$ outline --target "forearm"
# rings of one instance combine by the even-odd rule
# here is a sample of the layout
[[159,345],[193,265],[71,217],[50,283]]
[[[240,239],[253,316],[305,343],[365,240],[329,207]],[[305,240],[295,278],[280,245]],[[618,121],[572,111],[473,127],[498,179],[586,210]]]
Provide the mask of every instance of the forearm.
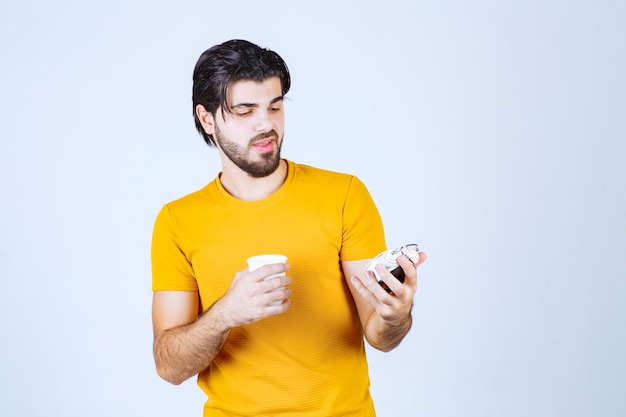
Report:
[[412,317],[410,312],[406,317],[398,320],[389,321],[384,319],[378,314],[374,312],[370,317],[364,330],[366,338],[372,347],[385,352],[390,351],[399,345],[409,331],[412,325]]
[[169,329],[155,337],[154,346],[154,355],[158,374],[167,381],[177,385],[194,375],[206,369],[217,355],[230,333],[230,328],[226,327],[216,313],[211,308],[195,321],[189,324]]

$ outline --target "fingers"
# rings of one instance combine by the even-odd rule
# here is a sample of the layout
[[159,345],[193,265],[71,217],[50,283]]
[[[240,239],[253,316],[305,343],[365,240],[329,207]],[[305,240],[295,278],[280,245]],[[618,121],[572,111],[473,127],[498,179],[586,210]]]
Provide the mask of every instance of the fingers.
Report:
[[375,266],[376,270],[376,274],[380,285],[385,291],[393,296],[395,295],[399,295],[404,292],[406,286],[413,286],[415,279],[415,267],[406,257],[402,256],[398,259],[398,263],[402,269],[404,276],[398,278],[390,272],[381,264]]
[[405,291],[407,286],[415,291],[417,286],[417,268],[428,258],[425,252],[419,252],[418,255],[419,256],[418,261],[414,264],[404,255],[401,256],[396,260],[401,267],[404,273],[404,283],[400,282],[387,272],[383,266],[380,270],[377,267],[377,272],[387,286],[393,293],[397,295]]
[[420,252],[422,251],[418,252],[419,258],[418,262],[415,265],[416,267],[422,264],[427,258],[427,254],[424,252]]
[[260,281],[253,282],[253,285],[257,286],[259,301],[262,305],[270,305],[274,306],[282,304],[286,300],[292,295],[292,290],[286,287],[292,283],[292,278],[284,275],[274,276],[266,277]]
[[270,307],[279,306],[283,308],[277,309],[273,309],[268,311],[268,315],[273,315],[280,314],[286,311],[289,307],[291,301],[290,300],[292,293],[291,289],[287,288],[281,288],[267,293],[267,300],[269,300],[265,305]]
[[[361,295],[373,304],[374,297],[379,304],[389,305],[396,302],[407,303],[412,302],[413,297],[417,289],[417,267],[426,260],[427,256],[424,252],[420,252],[418,261],[414,264],[404,255],[400,256],[397,261],[404,273],[404,283],[394,277],[382,264],[376,265],[376,275],[366,272],[364,278],[353,279],[353,283]],[[377,276],[381,281],[380,285],[371,285],[378,282]]]
[[285,288],[292,283],[292,278],[284,274],[290,267],[286,264],[272,264],[263,266],[251,272],[248,267],[236,273],[229,289],[219,301],[229,317],[233,327],[254,322],[270,316],[281,314],[287,311],[290,306],[291,289]]
[[380,296],[387,293],[384,290],[379,284],[377,280],[373,274],[369,271],[365,271],[364,277],[355,276],[351,277],[351,281],[354,286],[361,295],[372,304],[374,301],[378,301],[379,296]]

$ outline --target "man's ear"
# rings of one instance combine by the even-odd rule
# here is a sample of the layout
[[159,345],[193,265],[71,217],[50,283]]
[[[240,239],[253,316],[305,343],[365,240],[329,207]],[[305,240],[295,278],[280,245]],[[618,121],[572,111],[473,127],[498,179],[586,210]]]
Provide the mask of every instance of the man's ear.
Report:
[[209,135],[213,135],[215,131],[215,122],[214,118],[212,114],[206,110],[204,106],[198,103],[195,110],[198,118],[205,131]]

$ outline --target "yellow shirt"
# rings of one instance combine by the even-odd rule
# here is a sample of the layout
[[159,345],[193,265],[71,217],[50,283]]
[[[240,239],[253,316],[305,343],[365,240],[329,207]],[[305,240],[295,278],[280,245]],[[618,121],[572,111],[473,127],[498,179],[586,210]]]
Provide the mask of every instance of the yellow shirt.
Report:
[[259,201],[241,201],[228,194],[217,178],[202,189],[164,206],[156,220],[153,237],[152,255],[154,291],[171,290],[198,291],[204,311],[227,291],[236,272],[246,268],[246,259],[256,254],[279,253],[287,256],[292,280],[291,307],[286,313],[233,329],[227,341],[210,366],[198,375],[198,384],[208,396],[203,416],[375,416],[369,389],[369,379],[362,332],[356,309],[343,275],[340,261],[371,258],[385,249],[383,229],[379,214],[365,186],[354,176],[326,171],[288,161],[288,176],[281,188],[267,198]]

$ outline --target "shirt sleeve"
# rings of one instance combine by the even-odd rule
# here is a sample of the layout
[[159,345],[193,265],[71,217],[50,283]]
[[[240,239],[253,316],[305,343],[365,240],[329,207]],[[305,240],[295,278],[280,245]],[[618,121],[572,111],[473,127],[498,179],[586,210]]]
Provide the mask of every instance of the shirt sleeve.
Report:
[[372,198],[365,185],[356,177],[352,177],[348,190],[343,211],[343,237],[341,253],[341,260],[343,261],[367,259],[375,256],[386,249],[383,225],[379,212]]
[[155,223],[153,231],[151,254],[152,272],[152,291],[197,291],[198,289],[193,269],[184,252],[177,230],[175,221],[169,208],[166,204],[158,214]]

